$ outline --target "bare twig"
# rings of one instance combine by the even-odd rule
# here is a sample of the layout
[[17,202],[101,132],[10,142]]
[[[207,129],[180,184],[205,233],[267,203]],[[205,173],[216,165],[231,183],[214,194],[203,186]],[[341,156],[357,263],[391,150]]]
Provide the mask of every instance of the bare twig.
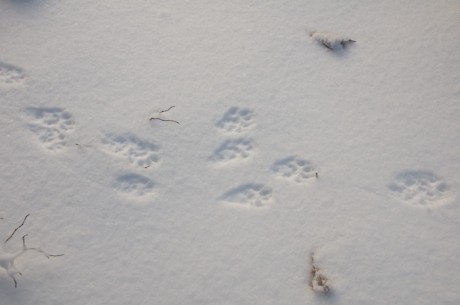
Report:
[[322,41],[321,44],[328,49],[332,51],[335,50],[327,43]]
[[178,124],[180,124],[178,121],[166,119],[158,118],[151,117],[153,118],[148,119],[151,121],[152,120],[157,120],[164,121],[169,122],[167,121],[171,122],[174,122]]
[[176,106],[172,106],[168,108],[168,109],[160,111],[160,113],[163,113],[168,111],[175,107]]
[[27,214],[24,218],[21,224],[17,227],[14,230],[9,237],[5,240],[5,244],[3,248],[4,249],[0,249],[0,268],[5,269],[9,277],[13,280],[15,289],[18,284],[15,276],[18,275],[22,276],[22,274],[16,267],[14,263],[17,258],[21,256],[28,251],[34,251],[42,254],[48,258],[55,257],[63,256],[65,254],[61,254],[53,255],[55,254],[50,254],[41,249],[42,248],[28,247],[26,244],[26,238],[28,235],[26,234],[22,236],[22,241],[23,249],[18,251],[14,252],[7,251],[6,244],[9,240],[13,238],[14,234],[24,225],[27,219],[30,214]]
[[26,220],[30,214],[27,214],[20,225],[16,228],[14,230],[9,237],[5,240],[4,244],[5,244],[13,237],[17,230],[21,228],[25,223]]
[[[157,117],[152,117],[148,120],[152,121],[153,120],[158,120],[168,122],[173,122],[179,124],[181,124],[177,121],[168,119],[164,119]],[[167,109],[163,110],[160,111],[159,114],[170,111],[171,109],[175,107],[176,106],[172,106]]]
[[51,257],[57,257],[65,255],[63,254],[57,254],[59,255],[50,254],[46,252],[40,248],[30,248],[26,246],[25,241],[25,237],[29,236],[26,233],[23,237],[22,235],[23,247],[23,251],[32,250],[36,251],[43,254],[44,255],[49,259]]

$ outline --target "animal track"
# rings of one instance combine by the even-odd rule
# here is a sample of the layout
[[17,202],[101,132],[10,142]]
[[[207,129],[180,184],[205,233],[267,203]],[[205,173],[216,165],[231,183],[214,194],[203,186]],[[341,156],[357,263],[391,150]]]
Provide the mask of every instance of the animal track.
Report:
[[245,184],[231,190],[226,193],[221,197],[222,201],[226,202],[240,206],[247,207],[255,207],[259,208],[264,207],[270,205],[274,203],[274,199],[272,195],[272,189],[262,184]]
[[153,192],[154,185],[153,181],[146,177],[141,175],[130,173],[131,174],[126,174],[118,176],[114,182],[113,187],[122,193],[135,196],[140,197],[150,194]]
[[306,160],[299,158],[295,156],[291,156],[277,161],[272,165],[272,171],[277,175],[284,178],[294,181],[298,183],[306,183],[307,181],[316,177],[316,172],[315,168],[312,163]]
[[8,88],[15,87],[19,85],[23,84],[25,77],[23,70],[20,68],[0,61],[0,87]]
[[75,124],[70,113],[67,112],[60,108],[55,107],[47,108],[37,108],[31,107],[26,109],[26,114],[28,115],[29,121],[28,125],[30,130],[36,134],[44,147],[49,150],[54,151],[62,150],[67,144],[66,135],[74,128]]
[[228,140],[221,144],[215,151],[210,158],[210,160],[220,163],[225,163],[249,158],[252,154],[255,147],[255,144],[253,140],[244,138],[240,138],[238,139],[234,139]]
[[217,123],[216,126],[225,132],[230,133],[241,133],[245,131],[254,125],[254,112],[246,108],[231,107]]
[[160,148],[159,146],[150,142],[140,139],[134,135],[130,134],[117,135],[113,134],[110,134],[102,139],[102,143],[106,149],[108,151],[120,156],[127,158],[132,164],[144,167],[149,167],[157,165],[160,160],[159,154]]
[[448,187],[444,181],[433,173],[428,171],[412,171],[405,171],[398,174],[394,182],[388,186],[390,190],[394,192],[400,199],[414,206],[425,207],[435,207],[442,204],[442,200],[446,198],[446,194]]

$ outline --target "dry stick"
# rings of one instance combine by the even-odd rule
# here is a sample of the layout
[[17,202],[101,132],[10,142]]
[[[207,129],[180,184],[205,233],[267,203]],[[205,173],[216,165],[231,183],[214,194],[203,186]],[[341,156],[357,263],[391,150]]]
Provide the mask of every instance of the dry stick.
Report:
[[24,251],[29,250],[33,250],[43,254],[49,259],[51,257],[57,257],[62,256],[65,254],[60,254],[56,255],[50,254],[46,252],[40,248],[30,248],[26,246],[25,241],[25,237],[29,235],[28,234],[24,234],[26,235],[22,236],[23,244],[23,249]]
[[163,113],[168,111],[175,107],[176,106],[172,106],[168,108],[168,109],[160,111],[160,113]]
[[157,120],[164,121],[169,122],[167,121],[171,122],[174,122],[178,124],[180,124],[178,121],[166,119],[158,118],[151,117],[153,118],[148,119],[151,121],[152,120]]
[[333,48],[328,44],[324,42],[321,42],[323,46],[327,48],[332,51],[333,51]]
[[[178,124],[181,124],[178,121],[166,119],[152,117],[148,120],[152,121],[150,120],[157,120],[169,122],[174,122]],[[162,113],[167,112],[176,106],[172,106],[168,108],[168,109],[160,111],[159,113],[161,114]]]
[[6,244],[14,235],[18,229],[22,227],[25,223],[26,220],[30,214],[27,214],[23,220],[23,222],[16,228],[14,230],[10,236],[5,240],[4,244]]

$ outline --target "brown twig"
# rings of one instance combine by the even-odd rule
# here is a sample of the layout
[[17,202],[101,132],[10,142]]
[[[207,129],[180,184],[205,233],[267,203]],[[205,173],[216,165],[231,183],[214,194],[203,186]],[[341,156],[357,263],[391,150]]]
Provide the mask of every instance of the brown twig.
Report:
[[13,237],[17,230],[21,228],[25,223],[26,220],[30,214],[27,214],[20,225],[16,228],[14,230],[9,237],[5,240],[4,244],[5,244]]

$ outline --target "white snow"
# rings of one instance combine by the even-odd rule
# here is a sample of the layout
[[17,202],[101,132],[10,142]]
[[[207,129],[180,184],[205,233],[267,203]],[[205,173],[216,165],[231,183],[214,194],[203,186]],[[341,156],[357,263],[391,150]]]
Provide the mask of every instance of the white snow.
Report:
[[[17,276],[17,289],[5,269],[0,267],[0,305],[57,304],[178,304],[215,305],[324,304],[381,305],[394,304],[460,304],[460,220],[460,5],[458,1],[337,1],[329,0],[141,1],[4,0],[0,2],[0,140],[0,235],[4,240],[29,212],[28,220],[7,245],[7,254],[22,250],[21,236],[28,233],[28,244],[64,256],[47,259],[30,251],[13,261],[23,276]],[[310,35],[312,30],[332,39],[347,37],[356,41],[339,52],[325,48]],[[309,288],[312,252],[316,266],[330,288],[329,294]],[[0,251],[0,262],[9,255]]]

